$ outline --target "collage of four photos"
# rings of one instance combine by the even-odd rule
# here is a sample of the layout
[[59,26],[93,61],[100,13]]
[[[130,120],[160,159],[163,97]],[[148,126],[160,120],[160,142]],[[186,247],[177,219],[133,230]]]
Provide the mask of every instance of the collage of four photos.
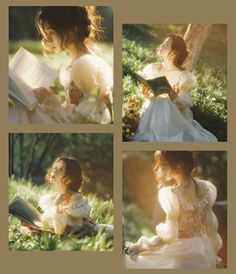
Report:
[[[10,6],[9,10],[8,121],[12,128],[22,126],[22,131],[9,131],[9,202],[8,235],[10,251],[113,251],[115,231],[114,224],[114,208],[122,206],[122,216],[119,221],[122,225],[121,262],[124,268],[176,269],[181,268],[227,268],[227,151],[207,149],[180,150],[180,142],[204,144],[208,143],[227,142],[227,24],[158,24],[122,24],[122,90],[117,90],[114,72],[116,51],[113,23],[116,12],[111,6]],[[114,159],[123,163],[119,181],[123,195],[119,205],[115,204],[114,178]],[[122,159],[116,159],[115,127],[121,129],[120,144],[133,145],[138,149],[122,150]],[[122,94],[122,119],[118,120],[117,105],[115,92]],[[86,128],[89,123],[89,127],[101,125],[96,133],[81,132],[80,127]],[[40,125],[44,130],[34,133],[24,132],[24,128],[31,129],[32,125]],[[69,125],[74,125],[75,132],[68,134],[65,128]],[[110,134],[101,132],[111,125]],[[54,126],[60,127],[60,133],[53,131]],[[175,143],[175,150],[169,148],[170,143]],[[165,144],[165,150],[160,150],[160,144]],[[149,142],[152,148],[144,148]]]

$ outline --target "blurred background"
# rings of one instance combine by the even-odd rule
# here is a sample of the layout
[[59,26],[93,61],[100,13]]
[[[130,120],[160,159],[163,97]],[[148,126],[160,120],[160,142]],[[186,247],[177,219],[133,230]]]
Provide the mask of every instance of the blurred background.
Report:
[[[11,59],[20,47],[23,47],[39,58],[43,62],[53,69],[59,71],[63,65],[67,63],[69,59],[65,52],[59,53],[53,56],[43,56],[41,42],[39,35],[35,26],[34,19],[39,8],[38,6],[28,7],[21,6],[17,7],[11,6],[13,7],[9,7],[9,60]],[[113,11],[111,7],[99,6],[96,11],[103,17],[103,21],[102,26],[104,31],[102,36],[100,40],[95,43],[95,49],[96,53],[106,60],[109,65],[113,68]],[[51,88],[54,92],[64,98],[63,88],[60,83],[58,77],[54,82]]]
[[[205,41],[201,50],[199,59],[193,70],[197,80],[195,87],[190,90],[190,94],[193,99],[194,106],[191,108],[195,119],[205,128],[214,134],[219,141],[227,141],[227,24],[213,24],[212,28]],[[122,57],[123,71],[123,102],[124,106],[128,102],[129,98],[133,95],[137,96],[136,105],[132,107],[134,113],[138,111],[142,105],[143,99],[140,95],[140,89],[138,84],[134,77],[134,72],[141,70],[148,64],[157,61],[156,52],[156,48],[163,42],[167,35],[172,34],[184,36],[189,24],[155,24],[150,25],[146,24],[123,24],[123,43]],[[129,137],[124,135],[124,140],[129,141]],[[122,121],[126,120],[124,116]]]
[[[123,152],[123,203],[124,207],[123,212],[123,241],[135,242],[142,235],[154,236],[156,224],[165,220],[165,215],[157,199],[157,184],[152,170],[154,163],[154,151],[137,151],[135,152]],[[223,245],[219,255],[224,261],[225,266],[227,263],[227,154],[223,151],[195,151],[194,153],[196,164],[196,173],[198,178],[211,181],[216,186],[218,194],[216,203],[213,209],[219,221],[219,232],[223,240]]]
[[10,155],[9,168],[9,174],[11,178],[18,179],[23,179],[27,181],[31,181],[33,185],[44,185],[45,181],[44,178],[48,168],[50,168],[55,158],[61,156],[74,157],[79,160],[82,169],[88,177],[88,179],[83,188],[85,193],[91,192],[106,199],[109,199],[113,197],[113,138],[112,134],[47,134],[42,133],[20,134],[9,134],[9,151]]
[[[91,207],[90,216],[95,223],[109,224],[113,224],[114,220],[113,191],[113,134],[66,134],[26,133],[28,134],[15,133],[9,135],[9,201],[13,199],[17,195],[26,200],[41,212],[38,201],[44,195],[55,191],[53,187],[47,185],[44,179],[45,175],[55,159],[60,156],[73,157],[79,160],[81,167],[87,178],[84,183],[81,191],[86,197]],[[61,251],[70,250],[101,251],[113,249],[113,238],[108,238],[103,232],[93,235],[89,235],[87,230],[83,229],[77,234],[70,234],[62,236],[45,231],[41,233],[33,233],[30,237],[21,232],[21,222],[13,216],[9,215],[8,220],[8,228],[9,250],[19,251]]]

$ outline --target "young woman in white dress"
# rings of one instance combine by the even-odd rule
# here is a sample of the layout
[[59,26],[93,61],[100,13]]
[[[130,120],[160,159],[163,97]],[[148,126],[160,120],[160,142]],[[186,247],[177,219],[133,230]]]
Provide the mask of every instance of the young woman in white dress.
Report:
[[[50,192],[42,196],[39,201],[39,205],[43,211],[42,220],[43,230],[49,230],[61,235],[67,233],[73,233],[78,232],[82,229],[89,234],[100,231],[101,230],[108,233],[110,237],[113,236],[113,226],[108,224],[100,224],[93,222],[90,216],[91,206],[86,198],[80,190],[82,185],[83,180],[82,171],[79,163],[76,159],[67,157],[57,157],[46,175],[46,179],[47,183],[53,185],[57,192]],[[25,227],[24,226],[22,231],[31,233],[31,226]]]
[[9,119],[11,123],[90,123],[107,124],[112,122],[112,99],[113,79],[111,67],[105,61],[90,50],[90,45],[93,41],[95,37],[101,30],[100,23],[102,18],[96,14],[95,7],[42,7],[37,14],[35,21],[40,34],[42,38],[44,52],[48,54],[55,54],[64,50],[69,55],[71,62],[63,67],[60,73],[60,80],[65,89],[65,101],[61,102],[60,98],[42,86],[34,90],[35,95],[38,100],[38,106],[32,111],[25,110],[20,104],[16,103],[9,110]]
[[188,53],[186,43],[182,37],[174,35],[169,35],[160,46],[157,51],[158,56],[162,58],[163,62],[161,63],[151,63],[144,68],[143,73],[148,78],[153,78],[162,75],[166,76],[173,90],[169,92],[169,95],[163,94],[155,97],[149,88],[143,86],[142,91],[145,101],[141,110],[140,120],[138,128],[133,140],[134,141],[201,141],[212,142],[217,141],[215,136],[201,126],[198,122],[194,120],[190,108],[193,104],[190,96],[188,93],[189,89],[195,84],[196,80],[193,73],[185,70],[184,66]]
[[191,152],[183,151],[159,151],[154,154],[155,160],[155,164],[154,171],[159,187],[158,197],[160,204],[166,215],[166,222],[156,225],[156,235],[151,237],[141,236],[136,243],[130,243],[126,242],[125,254],[125,263],[127,268],[215,268],[220,259],[217,255],[219,250],[222,246],[222,240],[220,236],[217,232],[218,226],[218,222],[216,217],[212,210],[217,195],[217,191],[214,185],[208,181],[196,179],[191,175],[194,168],[194,160]]

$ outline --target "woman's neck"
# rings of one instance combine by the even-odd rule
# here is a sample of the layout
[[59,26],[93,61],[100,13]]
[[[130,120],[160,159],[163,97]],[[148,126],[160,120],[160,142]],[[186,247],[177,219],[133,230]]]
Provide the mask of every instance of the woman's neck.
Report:
[[74,44],[75,43],[68,45],[68,46],[65,51],[66,51],[69,56],[70,56],[72,60],[75,60],[84,55],[88,53],[89,53],[89,52],[88,48],[84,45]]
[[169,71],[174,70],[179,70],[179,68],[174,65],[173,62],[172,62],[167,58],[169,57],[167,57],[163,59],[163,66],[164,70],[168,71],[169,69]]
[[179,175],[175,177],[175,179],[177,186],[183,188],[188,186],[192,183],[192,179],[191,176],[187,176],[180,174]]
[[66,190],[62,189],[64,190],[60,190],[60,194],[65,198],[71,197],[72,195],[76,193],[77,192],[75,192],[71,190]]

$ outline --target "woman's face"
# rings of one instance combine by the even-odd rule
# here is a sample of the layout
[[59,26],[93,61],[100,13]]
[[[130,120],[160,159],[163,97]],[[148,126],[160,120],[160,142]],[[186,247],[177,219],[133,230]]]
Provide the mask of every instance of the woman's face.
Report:
[[54,163],[52,167],[50,172],[50,176],[49,178],[50,182],[54,184],[59,188],[61,184],[61,181],[65,173],[65,169],[64,165],[62,161],[58,161]]
[[162,44],[157,48],[157,55],[163,58],[167,57],[168,55],[171,51],[171,46],[172,42],[170,37],[166,38]]
[[172,179],[173,179],[173,175],[174,175],[169,164],[165,162],[160,162],[156,170],[156,174],[155,172],[157,179],[159,179],[169,181]]
[[54,53],[58,53],[62,51],[61,44],[62,40],[58,33],[52,29],[51,28],[47,28],[43,29],[40,27],[39,27],[43,38],[48,46],[52,49]]

